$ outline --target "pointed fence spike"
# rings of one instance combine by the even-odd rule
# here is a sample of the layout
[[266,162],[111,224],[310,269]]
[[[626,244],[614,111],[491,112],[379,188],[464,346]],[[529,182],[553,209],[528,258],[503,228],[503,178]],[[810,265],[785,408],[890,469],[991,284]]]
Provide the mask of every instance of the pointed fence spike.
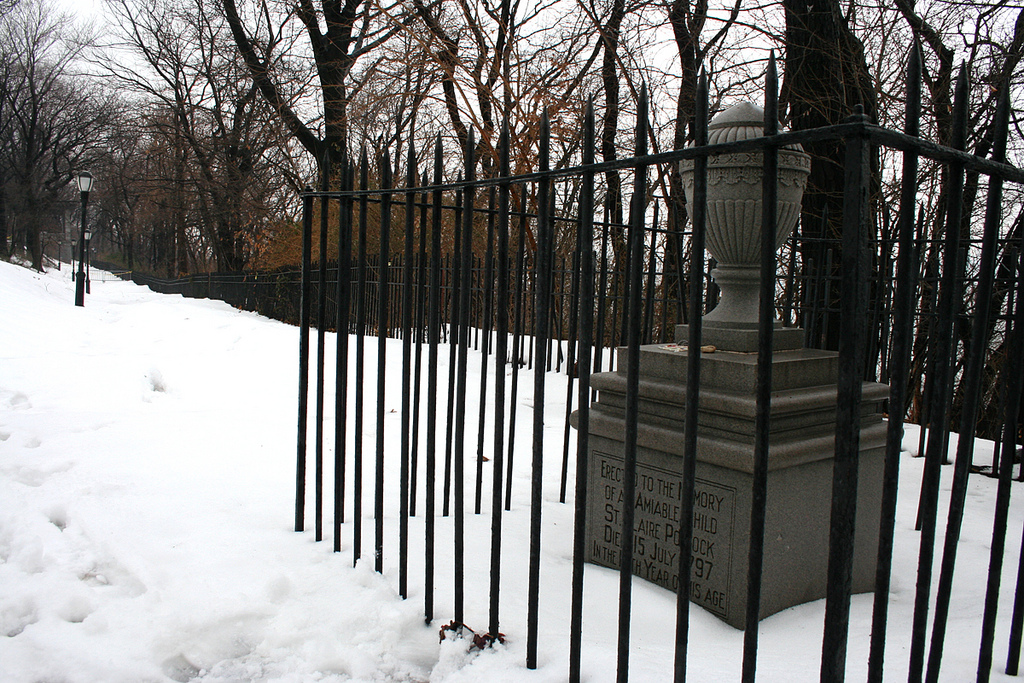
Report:
[[323,186],[322,190],[329,190],[328,185],[331,166],[331,154],[329,148],[325,147],[321,159],[321,173]]
[[635,156],[643,156],[647,154],[647,137],[649,106],[646,82],[642,82],[637,104],[637,120],[635,134]]
[[507,114],[503,119],[499,140],[499,159],[500,169],[499,174],[503,177],[508,177],[510,174],[510,141],[509,120]]
[[765,86],[765,98],[764,115],[765,127],[764,131],[765,135],[775,135],[778,131],[778,79],[777,64],[774,50],[772,50],[769,57],[768,67]]
[[417,171],[417,162],[413,138],[408,141],[407,168],[407,187],[415,187],[418,174]]
[[382,166],[381,171],[381,184],[382,188],[391,188],[393,180],[392,173],[392,166],[389,152],[385,149],[382,156],[381,162]]
[[550,122],[546,107],[542,114],[540,129],[540,139],[539,160],[540,168],[541,172],[549,170],[550,136]]
[[699,147],[707,144],[707,130],[709,114],[709,89],[706,69],[702,67],[698,82],[696,96],[696,120],[695,143]]
[[917,136],[919,134],[922,86],[921,55],[919,42],[915,39],[908,62],[907,75],[907,94],[905,110],[905,132],[909,135]]
[[968,122],[969,80],[965,62],[961,62],[956,82],[953,106],[952,133],[952,147],[962,150],[966,148],[966,129]]

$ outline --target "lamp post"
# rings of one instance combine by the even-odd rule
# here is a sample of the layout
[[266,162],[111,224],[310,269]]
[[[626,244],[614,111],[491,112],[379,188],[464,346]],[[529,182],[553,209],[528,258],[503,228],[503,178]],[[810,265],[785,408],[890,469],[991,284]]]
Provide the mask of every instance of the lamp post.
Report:
[[86,244],[91,234],[86,232],[87,220],[86,210],[89,196],[93,183],[93,177],[88,171],[83,171],[78,174],[77,181],[81,196],[81,233],[79,241],[79,261],[76,276],[76,293],[75,306],[84,306],[86,279],[84,268],[86,253]]
[[85,243],[85,251],[86,273],[85,281],[86,283],[86,293],[91,295],[91,245],[92,231],[87,229],[84,233]]

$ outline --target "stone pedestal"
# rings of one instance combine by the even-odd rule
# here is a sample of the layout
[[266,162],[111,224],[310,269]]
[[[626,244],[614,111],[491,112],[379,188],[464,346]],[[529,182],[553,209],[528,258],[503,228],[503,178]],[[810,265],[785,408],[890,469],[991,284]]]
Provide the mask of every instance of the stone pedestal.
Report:
[[[825,596],[830,518],[836,401],[837,353],[794,348],[774,353],[766,523],[760,617]],[[692,553],[690,564],[693,601],[736,628],[744,628],[754,445],[756,353],[719,352],[702,354]],[[680,513],[687,354],[685,348],[668,345],[641,348],[640,415],[635,510],[634,574],[670,589],[677,588],[679,563],[678,528]],[[586,535],[587,561],[614,568],[620,566],[625,373],[611,372],[592,377],[600,398],[591,407]],[[888,393],[886,386],[867,382],[863,387],[862,424],[853,581],[854,593],[873,590],[886,429],[881,410]]]

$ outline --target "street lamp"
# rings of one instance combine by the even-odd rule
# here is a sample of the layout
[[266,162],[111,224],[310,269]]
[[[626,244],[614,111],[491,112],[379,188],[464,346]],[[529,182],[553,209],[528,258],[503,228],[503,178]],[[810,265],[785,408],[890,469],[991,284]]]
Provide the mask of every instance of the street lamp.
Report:
[[86,293],[91,295],[91,245],[92,231],[87,229],[84,233],[85,243],[86,278]]
[[81,234],[79,242],[79,261],[76,276],[76,293],[75,306],[84,306],[86,282],[85,278],[84,265],[86,254],[86,244],[92,234],[86,231],[87,219],[86,211],[89,194],[93,185],[93,177],[88,171],[83,171],[78,174],[77,181],[81,196]]

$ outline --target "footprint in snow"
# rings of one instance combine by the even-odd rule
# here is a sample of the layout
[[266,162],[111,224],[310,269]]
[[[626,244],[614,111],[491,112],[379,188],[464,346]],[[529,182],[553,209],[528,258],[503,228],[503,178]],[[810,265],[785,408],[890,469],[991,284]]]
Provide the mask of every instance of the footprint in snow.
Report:
[[184,655],[179,653],[163,662],[161,666],[165,675],[172,680],[182,683],[187,683],[200,675],[201,669],[190,662]]
[[56,505],[51,507],[47,514],[49,521],[60,530],[63,531],[67,528],[68,521],[67,510],[63,505]]
[[165,393],[169,390],[167,384],[160,370],[156,368],[153,368],[147,373],[146,378],[149,384],[150,388],[153,392]]
[[70,623],[82,623],[91,614],[95,611],[95,606],[91,600],[85,596],[81,595],[73,595],[66,598],[57,610],[57,615],[62,619]]
[[25,628],[35,623],[39,620],[37,604],[31,597],[26,597],[5,604],[4,609],[0,611],[0,634],[12,639],[21,634]]
[[13,391],[9,395],[4,401],[10,409],[23,410],[30,409],[32,406],[30,401],[27,395],[17,391]]

